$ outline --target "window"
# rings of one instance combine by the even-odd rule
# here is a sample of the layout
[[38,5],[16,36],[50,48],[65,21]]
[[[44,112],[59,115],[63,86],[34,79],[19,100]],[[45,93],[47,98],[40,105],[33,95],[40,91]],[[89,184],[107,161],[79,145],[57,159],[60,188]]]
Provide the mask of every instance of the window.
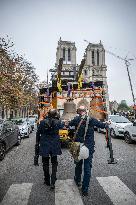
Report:
[[92,64],[95,65],[94,56],[94,51],[92,51]]
[[68,61],[71,61],[71,55],[70,48],[68,48]]
[[65,61],[65,48],[63,48],[63,61]]
[[70,72],[69,71],[70,75],[74,75],[74,72]]
[[97,50],[97,65],[99,65],[99,50]]
[[88,71],[86,70],[84,70],[84,75],[87,76],[88,75]]
[[69,75],[69,72],[64,72],[64,75]]
[[130,121],[126,118],[123,116],[116,116],[112,115],[114,116],[110,115],[109,118],[110,120],[116,123],[130,123]]

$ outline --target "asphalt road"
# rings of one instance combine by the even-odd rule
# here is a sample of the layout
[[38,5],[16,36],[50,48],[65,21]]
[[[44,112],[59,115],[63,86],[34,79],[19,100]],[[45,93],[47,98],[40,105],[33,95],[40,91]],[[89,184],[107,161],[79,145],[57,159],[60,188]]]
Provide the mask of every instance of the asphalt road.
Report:
[[[58,181],[61,185],[62,190],[57,187],[55,191],[50,191],[49,187],[45,186],[43,183],[43,173],[41,159],[39,161],[40,167],[34,167],[33,162],[35,139],[35,131],[30,136],[30,138],[23,139],[20,146],[16,147],[16,146],[9,150],[4,160],[0,162],[0,204],[3,205],[17,204],[24,205],[57,205],[66,204],[70,205],[74,204],[95,205],[136,205],[136,143],[132,144],[126,144],[123,139],[112,139],[113,148],[114,152],[114,156],[118,163],[109,165],[107,162],[109,155],[108,151],[105,147],[105,140],[104,135],[99,133],[95,133],[95,143],[96,141],[93,163],[92,176],[90,184],[89,195],[88,197],[82,197],[79,191],[77,198],[80,197],[80,202],[76,203],[76,199],[74,203],[73,203],[71,198],[71,202],[62,202],[63,198],[68,198],[69,194],[73,192],[73,193],[77,194],[78,190],[73,190],[77,188],[71,188],[71,190],[67,190],[68,184],[72,183],[73,178],[74,174],[74,164],[68,151],[66,148],[63,148],[63,154],[59,158],[59,162],[58,171],[57,175]],[[8,195],[11,195],[14,201],[13,203]],[[66,189],[62,196],[60,192],[64,192],[64,189]],[[120,197],[122,201],[118,201]],[[56,197],[59,195],[60,199]],[[20,197],[20,201],[19,201],[18,197]]]

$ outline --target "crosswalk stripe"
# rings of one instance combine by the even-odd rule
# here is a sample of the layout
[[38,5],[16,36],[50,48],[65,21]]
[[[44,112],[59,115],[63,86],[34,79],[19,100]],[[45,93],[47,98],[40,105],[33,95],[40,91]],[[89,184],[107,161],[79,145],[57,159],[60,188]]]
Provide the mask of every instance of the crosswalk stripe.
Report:
[[24,183],[20,184],[13,184],[11,185],[3,199],[3,200],[0,204],[1,205],[27,205],[29,198],[29,196],[31,192],[32,186],[34,184],[30,183]]
[[83,205],[83,202],[79,193],[79,191],[74,181],[70,179],[66,179],[68,180],[57,180],[55,186],[55,205]]
[[114,205],[136,205],[136,196],[122,181],[116,176],[111,176],[107,177],[97,177],[97,179],[100,184],[103,188],[106,193],[110,198]]

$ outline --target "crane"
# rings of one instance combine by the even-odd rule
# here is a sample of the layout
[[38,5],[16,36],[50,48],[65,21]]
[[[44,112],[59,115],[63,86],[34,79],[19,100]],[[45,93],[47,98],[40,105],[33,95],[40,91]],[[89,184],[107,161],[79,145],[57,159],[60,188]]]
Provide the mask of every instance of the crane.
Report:
[[82,80],[82,71],[84,67],[86,59],[84,58],[83,58],[79,67],[79,68],[78,72],[76,76],[76,80],[78,83],[78,88],[82,87],[82,82],[81,84]]
[[[127,59],[127,56],[124,58],[118,55],[117,55],[114,53],[108,50],[104,49],[106,53],[107,53],[125,62],[125,64],[127,71],[129,82],[132,96],[134,107],[135,110],[136,104],[134,93],[131,79],[129,70],[129,66],[131,65],[130,61],[135,60],[133,58]],[[90,42],[86,40],[84,40],[85,42],[89,44]],[[135,111],[135,118],[136,116],[136,109]]]
[[[129,66],[131,65],[130,61],[135,60],[133,58],[127,59],[127,55],[125,58],[123,58],[110,51],[106,50],[105,51],[110,54],[119,59],[124,61],[126,66],[128,76],[131,92],[134,105],[134,109],[136,105],[136,103],[134,93],[131,79],[129,70]],[[136,113],[135,114],[136,116]]]

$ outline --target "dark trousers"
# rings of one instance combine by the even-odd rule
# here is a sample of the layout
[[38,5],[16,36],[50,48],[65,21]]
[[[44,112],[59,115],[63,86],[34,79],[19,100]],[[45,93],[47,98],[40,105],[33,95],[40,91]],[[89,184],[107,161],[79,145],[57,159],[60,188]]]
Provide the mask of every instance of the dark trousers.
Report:
[[49,162],[51,156],[52,171],[51,176],[51,185],[52,184],[54,185],[57,178],[56,177],[58,163],[57,158],[57,156],[54,156],[50,155],[50,157],[42,157],[43,169],[44,173],[44,177],[45,183],[46,183],[50,184],[50,177],[49,166]]
[[[91,155],[90,154],[89,158],[85,159],[84,162],[84,174],[82,184],[82,191],[84,192],[88,192],[89,185],[91,176],[92,160],[93,156]],[[83,160],[78,161],[80,162],[75,162],[76,165],[75,170],[75,180],[77,183],[81,182],[82,169],[83,161]]]

